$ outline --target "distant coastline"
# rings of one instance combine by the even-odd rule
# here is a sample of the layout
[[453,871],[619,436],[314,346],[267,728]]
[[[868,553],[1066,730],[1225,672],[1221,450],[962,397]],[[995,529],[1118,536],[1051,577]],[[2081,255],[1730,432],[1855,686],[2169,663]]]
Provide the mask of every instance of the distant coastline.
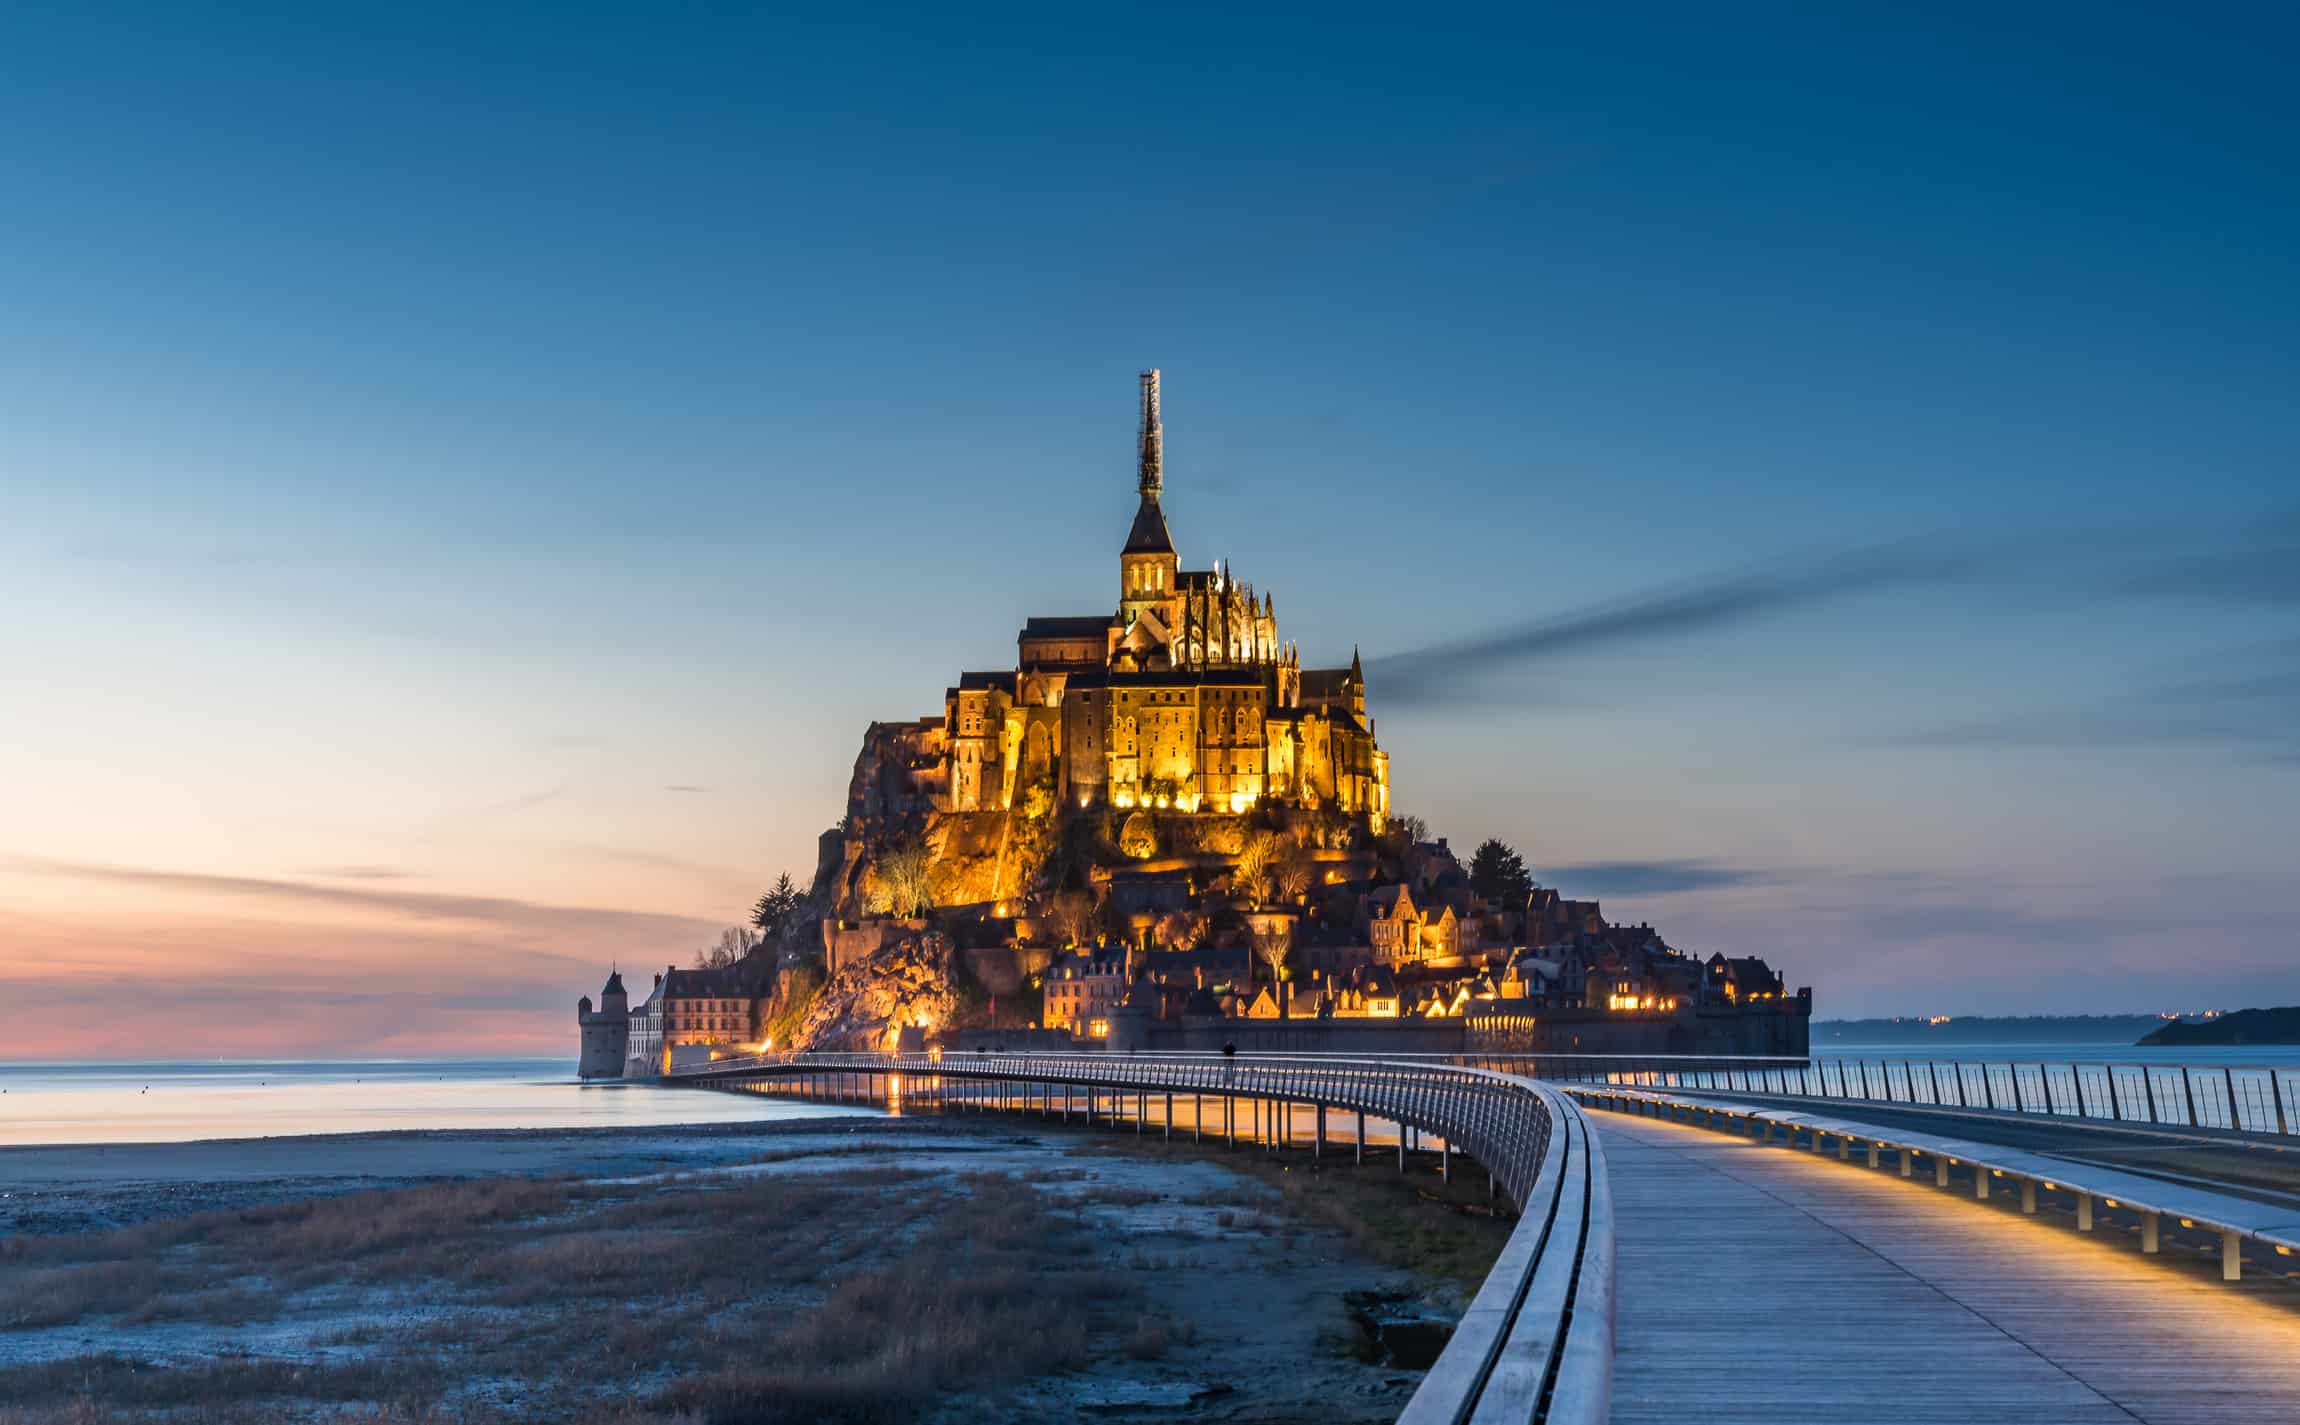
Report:
[[[2055,1044],[2219,1043],[2225,1039],[2168,1040],[2150,1038],[2166,1029],[2208,1028],[2235,1017],[2228,1015],[2170,1020],[2158,1014],[2120,1014],[2112,1015],[1968,1016],[1920,1016],[1813,1021],[1810,1040],[1814,1047],[1925,1043],[1949,1046],[1986,1043]],[[2248,1042],[2300,1042],[2257,1039]]]
[[2300,1045],[2300,1006],[2240,1010],[2204,1020],[2174,1021],[2161,1025],[2138,1042],[2148,1045],[2190,1046],[2217,1045]]

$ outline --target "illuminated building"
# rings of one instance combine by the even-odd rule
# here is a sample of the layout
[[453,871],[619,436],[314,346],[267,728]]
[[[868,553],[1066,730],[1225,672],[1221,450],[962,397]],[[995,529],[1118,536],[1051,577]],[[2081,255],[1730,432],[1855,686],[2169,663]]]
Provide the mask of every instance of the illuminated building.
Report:
[[1347,668],[1303,669],[1296,649],[1279,637],[1273,600],[1216,563],[1204,569],[1181,569],[1163,508],[1163,439],[1157,371],[1142,375],[1137,509],[1119,555],[1119,599],[1111,613],[1028,619],[1018,635],[1014,669],[965,673],[945,694],[944,716],[908,726],[908,779],[938,811],[1002,811],[1041,797],[1057,805],[1238,813],[1267,798],[1368,816],[1378,825],[1388,814],[1388,767],[1367,712],[1365,675],[1355,653]]

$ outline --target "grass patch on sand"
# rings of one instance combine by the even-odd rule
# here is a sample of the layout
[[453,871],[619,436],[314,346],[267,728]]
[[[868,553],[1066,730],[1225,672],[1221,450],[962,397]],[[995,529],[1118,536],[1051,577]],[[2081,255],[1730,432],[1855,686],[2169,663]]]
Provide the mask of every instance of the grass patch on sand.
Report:
[[[891,1168],[801,1175],[722,1175],[627,1185],[501,1180],[349,1195],[0,1244],[0,1330],[71,1324],[107,1330],[121,1344],[102,1352],[0,1369],[0,1425],[106,1425],[110,1422],[264,1425],[274,1421],[679,1421],[686,1425],[908,1420],[951,1391],[994,1389],[1126,1349],[1142,1334],[1138,1289],[1105,1269],[1080,1214],[1003,1175],[934,1178]],[[182,1321],[312,1321],[313,1359],[143,1359],[138,1328]]]
[[1455,1182],[1447,1183],[1421,1161],[1401,1175],[1396,1169],[1394,1151],[1370,1155],[1363,1165],[1352,1162],[1345,1148],[1314,1160],[1300,1149],[1274,1155],[1249,1147],[1233,1151],[1127,1134],[1097,1134],[1084,1141],[1103,1152],[1158,1159],[1203,1159],[1210,1153],[1224,1167],[1275,1190],[1275,1196],[1246,1192],[1187,1198],[1224,1228],[1279,1230],[1305,1223],[1341,1232],[1355,1254],[1378,1263],[1476,1287],[1488,1273],[1515,1225],[1514,1217],[1487,1196],[1483,1171],[1459,1159]]

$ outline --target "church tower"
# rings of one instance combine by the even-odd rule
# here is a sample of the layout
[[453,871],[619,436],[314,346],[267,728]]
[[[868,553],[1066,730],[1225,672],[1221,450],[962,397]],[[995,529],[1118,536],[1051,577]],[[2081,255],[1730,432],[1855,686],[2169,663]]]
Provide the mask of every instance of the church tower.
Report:
[[1163,459],[1158,370],[1141,372],[1141,418],[1138,442],[1138,508],[1121,555],[1121,621],[1130,626],[1148,611],[1158,614],[1161,634],[1171,634],[1169,609],[1178,601],[1178,561],[1160,505],[1162,489]]

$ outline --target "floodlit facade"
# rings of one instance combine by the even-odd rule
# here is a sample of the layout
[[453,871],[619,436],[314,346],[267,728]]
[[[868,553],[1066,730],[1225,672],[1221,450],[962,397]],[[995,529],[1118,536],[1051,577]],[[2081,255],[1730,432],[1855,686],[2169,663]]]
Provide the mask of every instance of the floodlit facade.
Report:
[[1273,600],[1220,565],[1182,569],[1163,511],[1163,443],[1158,372],[1143,372],[1137,510],[1119,556],[1117,607],[1109,613],[1028,619],[1018,635],[1014,669],[966,673],[945,694],[944,716],[917,724],[915,780],[943,811],[1005,810],[1039,798],[1062,803],[1240,813],[1266,797],[1367,815],[1378,825],[1389,813],[1387,758],[1376,742],[1361,662],[1354,654],[1347,668],[1303,669],[1296,648],[1280,638]]

